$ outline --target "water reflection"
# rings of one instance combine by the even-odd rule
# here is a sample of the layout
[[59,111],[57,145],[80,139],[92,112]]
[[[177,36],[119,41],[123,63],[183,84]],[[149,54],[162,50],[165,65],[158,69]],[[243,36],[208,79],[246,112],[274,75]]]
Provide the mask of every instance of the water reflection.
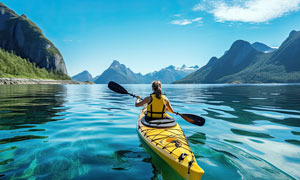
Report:
[[23,126],[26,124],[39,124],[49,122],[49,121],[60,120],[60,118],[52,118],[58,116],[57,114],[66,110],[67,109],[61,109],[58,107],[62,107],[65,102],[66,90],[64,86],[56,85],[45,85],[41,86],[37,85],[11,85],[9,86],[1,86],[0,101],[1,101],[0,108],[0,130],[10,130],[23,128],[36,127],[34,126]]
[[[61,120],[59,113],[64,112],[66,109],[60,107],[64,107],[66,93],[66,89],[64,86],[56,85],[9,85],[0,87],[0,102],[1,100],[0,109],[0,133],[1,137],[0,142],[1,147],[0,152],[0,172],[8,172],[8,174],[2,174],[2,176],[9,177],[17,177],[18,171],[23,171],[19,167],[25,165],[34,166],[36,162],[35,158],[30,158],[31,154],[36,151],[33,149],[27,156],[21,155],[26,152],[26,148],[30,149],[34,147],[34,140],[43,140],[47,142],[48,135],[39,134],[38,132],[42,132],[47,131],[43,128],[36,128],[36,125],[54,121]],[[21,178],[25,179],[30,177],[32,170],[25,170],[24,173],[28,175],[22,175]],[[29,145],[28,147],[24,148],[25,144]],[[9,172],[14,172],[13,174],[9,175]],[[26,130],[19,130],[24,129]]]

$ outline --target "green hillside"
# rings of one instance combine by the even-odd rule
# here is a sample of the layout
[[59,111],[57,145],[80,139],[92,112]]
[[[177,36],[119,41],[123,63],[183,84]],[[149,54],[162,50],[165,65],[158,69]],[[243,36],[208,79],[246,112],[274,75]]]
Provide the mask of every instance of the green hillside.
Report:
[[71,78],[70,77],[64,74],[54,73],[54,71],[52,71],[48,72],[45,68],[40,68],[38,67],[33,63],[16,55],[12,52],[8,52],[0,48],[0,78],[5,78],[3,77],[12,78],[19,78],[40,79],[47,79],[64,80],[68,80]]

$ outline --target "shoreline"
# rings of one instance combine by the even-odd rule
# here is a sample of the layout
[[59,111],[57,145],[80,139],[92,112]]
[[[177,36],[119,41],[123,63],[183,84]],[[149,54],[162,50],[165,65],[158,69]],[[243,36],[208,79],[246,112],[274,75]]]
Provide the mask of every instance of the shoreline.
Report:
[[23,84],[95,84],[92,82],[81,82],[70,80],[57,80],[39,79],[35,79],[17,78],[0,78],[0,85],[6,85]]

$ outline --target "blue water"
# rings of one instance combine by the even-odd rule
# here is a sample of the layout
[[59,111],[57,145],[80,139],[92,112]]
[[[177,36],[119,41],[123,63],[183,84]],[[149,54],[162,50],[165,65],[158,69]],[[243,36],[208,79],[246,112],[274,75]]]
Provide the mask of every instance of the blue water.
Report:
[[[0,89],[0,179],[84,179],[128,179],[132,180],[159,179],[177,179],[176,174],[161,160],[143,146],[136,132],[136,123],[138,115],[141,109],[134,106],[135,100],[129,96],[116,94],[108,89],[106,85],[2,85]],[[202,127],[196,126],[185,121],[179,117],[175,118],[184,131],[200,166],[206,171],[203,179],[300,179],[300,85],[163,85],[163,90],[167,95],[176,111],[201,115],[206,119],[206,124]],[[126,89],[135,94],[145,97],[151,92],[151,85],[125,85]]]

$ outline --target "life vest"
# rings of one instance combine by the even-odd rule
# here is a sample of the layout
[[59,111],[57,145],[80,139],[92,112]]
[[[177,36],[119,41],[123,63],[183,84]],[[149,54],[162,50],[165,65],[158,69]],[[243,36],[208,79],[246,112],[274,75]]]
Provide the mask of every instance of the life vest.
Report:
[[151,94],[152,100],[147,106],[147,116],[150,118],[156,118],[156,119],[160,118],[162,119],[166,117],[167,116],[166,111],[165,95],[161,95],[161,97],[162,98],[158,99],[155,94]]

